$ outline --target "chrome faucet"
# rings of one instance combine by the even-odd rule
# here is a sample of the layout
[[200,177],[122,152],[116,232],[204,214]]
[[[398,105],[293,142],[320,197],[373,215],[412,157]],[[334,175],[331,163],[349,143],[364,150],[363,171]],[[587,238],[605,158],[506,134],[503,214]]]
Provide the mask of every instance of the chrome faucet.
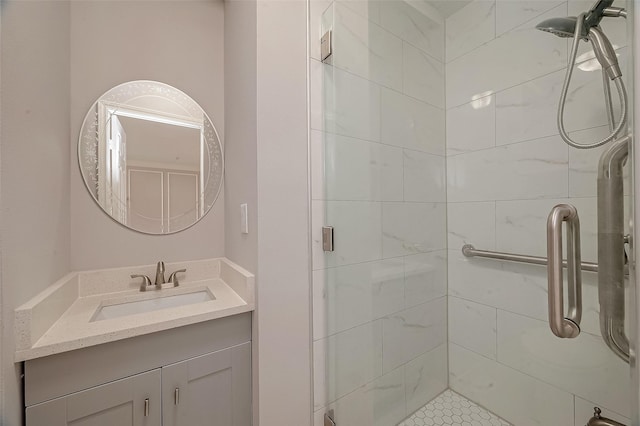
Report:
[[166,283],[166,281],[164,275],[165,270],[165,266],[163,261],[159,261],[157,264],[155,282],[156,289],[160,290],[162,288],[162,284]]

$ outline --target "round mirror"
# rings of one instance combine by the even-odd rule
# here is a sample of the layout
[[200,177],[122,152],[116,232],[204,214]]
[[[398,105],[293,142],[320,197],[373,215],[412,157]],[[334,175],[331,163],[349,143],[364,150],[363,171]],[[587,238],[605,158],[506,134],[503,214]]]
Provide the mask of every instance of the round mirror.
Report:
[[79,164],[87,189],[97,203],[107,215],[128,228],[148,234],[168,234],[184,230],[197,222],[211,209],[221,189],[224,171],[222,146],[217,131],[205,112],[192,98],[174,87],[154,81],[131,81],[110,89],[93,104],[83,122],[78,145]]

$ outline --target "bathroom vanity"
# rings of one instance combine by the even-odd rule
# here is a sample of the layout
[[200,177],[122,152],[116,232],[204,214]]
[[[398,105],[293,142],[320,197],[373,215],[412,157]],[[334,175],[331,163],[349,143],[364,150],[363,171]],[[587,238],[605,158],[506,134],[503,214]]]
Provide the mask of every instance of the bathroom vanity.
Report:
[[142,293],[138,281],[129,277],[135,273],[150,274],[155,265],[73,273],[68,275],[16,310],[17,361],[24,361],[26,426],[99,425],[185,425],[247,426],[251,424],[251,312],[254,308],[254,276],[225,258],[168,265],[169,269],[187,268],[179,287],[167,282],[158,291],[152,287]]

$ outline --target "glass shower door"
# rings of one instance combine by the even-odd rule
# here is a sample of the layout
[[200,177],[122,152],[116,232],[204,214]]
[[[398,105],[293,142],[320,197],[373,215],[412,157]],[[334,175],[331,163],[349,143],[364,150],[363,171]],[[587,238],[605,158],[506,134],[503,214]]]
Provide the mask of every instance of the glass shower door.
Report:
[[[556,111],[570,50],[569,41],[538,31],[534,26],[548,18],[574,16],[591,8],[593,1],[399,1],[310,0],[311,156],[313,257],[314,426],[335,424],[339,426],[452,425],[585,426],[598,405],[604,415],[631,426],[633,393],[630,367],[606,346],[600,333],[597,273],[583,271],[583,311],[580,336],[563,340],[552,334],[548,321],[548,283],[546,266],[464,256],[462,246],[471,245],[478,250],[547,257],[546,223],[550,210],[558,204],[572,204],[580,215],[582,261],[597,262],[597,163],[608,146],[591,150],[569,148],[557,133]],[[587,44],[582,42],[567,101],[566,123],[570,136],[585,144],[609,134],[600,67]],[[623,65],[624,80],[633,94],[627,22],[621,18],[607,18],[602,24]],[[630,221],[633,196],[630,161],[625,164],[625,225]],[[323,227],[333,227],[333,249],[323,244]],[[636,313],[632,295],[627,295],[627,327]],[[614,6],[633,8],[633,2],[615,2]],[[626,279],[627,294],[635,287]],[[331,49],[321,50],[321,38]]]

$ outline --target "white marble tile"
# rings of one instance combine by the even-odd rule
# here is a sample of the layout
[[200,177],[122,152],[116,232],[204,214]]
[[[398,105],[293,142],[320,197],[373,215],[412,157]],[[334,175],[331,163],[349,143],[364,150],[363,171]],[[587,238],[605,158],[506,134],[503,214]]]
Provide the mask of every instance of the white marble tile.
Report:
[[403,186],[403,154],[401,149],[339,135],[327,133],[324,135],[324,149],[323,156],[325,198],[329,200],[350,200],[393,201],[402,200]]
[[597,336],[601,336],[600,331],[599,316],[600,308],[599,303],[598,286],[597,273],[589,273],[583,272],[582,279],[583,311],[582,319],[580,325],[581,331]]
[[448,238],[448,249],[459,252],[464,244],[472,244],[478,249],[495,250],[495,202],[485,202],[451,203],[447,204],[448,225],[447,223]]
[[318,409],[368,383],[382,375],[382,331],[381,320],[348,330],[325,339],[314,341],[314,408]]
[[335,66],[382,85],[397,90],[402,90],[402,40],[384,29],[362,17],[351,9],[337,2],[335,6],[335,20],[333,34],[333,62]]
[[402,259],[390,259],[385,261],[369,262],[313,271],[314,341],[404,309],[404,264]]
[[391,315],[382,319],[383,325],[383,366],[384,372],[388,372],[437,347],[446,342],[447,336],[447,315],[446,296]]
[[408,255],[442,249],[446,247],[446,204],[442,203],[383,203],[382,226],[383,257],[387,258]]
[[489,95],[477,99],[469,103],[456,107],[447,110],[446,117],[446,128],[447,134],[446,141],[447,155],[453,155],[487,148],[495,146],[496,138],[496,100],[495,95]]
[[444,23],[431,18],[423,14],[417,9],[412,6],[410,2],[398,1],[384,1],[380,3],[380,24],[387,29],[399,37],[426,52],[440,61],[444,61]]
[[448,202],[547,198],[568,196],[568,146],[558,137],[550,137],[521,143],[501,146],[495,148],[447,157],[447,179],[448,191]]
[[380,171],[379,199],[383,201],[398,201],[402,199],[404,190],[404,170],[402,164],[403,153],[397,148],[386,145],[380,144],[377,149],[379,155],[377,164]]
[[381,141],[386,144],[441,155],[445,154],[445,112],[441,109],[394,91],[383,88],[382,92],[380,125],[381,129]]
[[408,43],[404,41],[403,46],[403,93],[421,100],[435,106],[441,108],[445,108],[445,88],[444,79],[445,73],[444,64]]
[[[565,39],[550,36],[535,29],[533,24],[526,23],[513,30],[448,63],[446,69],[446,84],[447,106],[451,107],[470,102],[474,96],[487,93],[494,93],[566,67],[567,45]],[[537,19],[559,16],[566,16],[566,3],[549,11]]]
[[380,86],[367,80],[329,65],[325,65],[323,88],[323,102],[320,103],[323,109],[324,127],[327,132],[340,134],[352,137],[374,141],[380,141]]
[[503,91],[496,94],[496,144],[501,145],[545,137],[558,134],[556,117],[557,113],[557,108],[564,77],[564,71],[558,71]]
[[[547,283],[546,268],[542,266],[524,265],[477,258],[471,259],[464,257],[458,250],[448,252],[449,268],[448,293],[452,296],[456,296],[480,302],[480,303],[544,320],[548,318],[547,305]],[[599,336],[599,307],[597,283],[597,273],[583,272],[583,316],[581,324],[581,330]]]
[[409,415],[437,396],[448,387],[448,365],[447,345],[445,343],[407,363],[404,367],[405,376],[406,414]]
[[[318,269],[381,259],[382,253],[382,244],[381,207],[379,202],[325,201],[314,200],[312,204],[312,234],[313,268]],[[325,253],[322,249],[322,229],[325,225],[334,227],[335,237],[335,251]]]
[[447,18],[445,34],[446,58],[447,62],[459,57],[488,42],[495,37],[496,20],[496,2],[493,0],[475,0]]
[[328,28],[323,23],[323,16],[329,7],[332,7],[333,2],[330,0],[310,0],[309,4],[310,24],[310,31],[309,29],[310,37],[309,54],[311,58],[320,61],[320,41],[323,34]]
[[[598,165],[601,155],[610,147],[611,143],[601,147],[590,149],[580,149],[570,148],[569,153],[569,193],[571,197],[591,197],[597,195],[597,183]],[[578,143],[592,143],[606,137],[610,133],[608,125],[601,127],[570,133],[570,137]],[[630,175],[630,166],[628,161],[623,170],[625,181],[625,186],[624,191],[625,195],[631,194]]]
[[[424,153],[419,151],[403,150],[404,188],[404,201],[433,202],[446,202],[446,188],[445,157]],[[392,159],[387,159],[388,164]],[[394,199],[387,199],[391,201]]]
[[458,297],[501,309],[541,319],[546,319],[548,314],[547,309],[548,298],[547,289],[548,285],[546,267],[537,265],[529,265],[479,258],[467,258],[458,250],[448,252],[449,265],[448,276],[448,289],[449,295]]
[[602,416],[609,418],[627,425],[631,424],[630,419],[612,411],[598,403],[591,402],[575,396],[575,421],[574,426],[584,426],[589,419],[594,415],[594,407],[599,407],[602,411]]
[[543,13],[562,4],[563,0],[554,0],[550,1],[546,0],[496,0],[496,35],[498,36],[528,21],[532,20]]
[[404,268],[405,274],[404,289],[405,307],[411,307],[447,295],[447,254],[446,250],[441,250],[428,253],[425,253],[404,257]]
[[574,424],[573,395],[561,390],[454,344],[449,345],[450,388],[462,394],[513,424],[520,426],[561,425],[570,425]]
[[404,393],[405,389],[403,368],[398,368],[368,384],[359,388],[330,406],[334,409],[335,418],[339,424],[354,426],[386,426],[395,425],[405,417],[405,402]]
[[598,401],[613,410],[628,416],[630,412],[629,399],[630,384],[629,365],[622,361],[606,347],[601,338],[583,332],[575,339],[559,339],[551,333],[547,321],[541,321],[498,310],[498,361],[559,388],[589,400]]
[[449,341],[454,343],[492,359],[496,359],[496,336],[497,314],[495,308],[473,302],[455,297],[448,297],[448,319]]
[[364,0],[336,0],[337,4],[343,5],[349,8],[363,17],[374,23],[379,23],[380,17],[380,6],[379,1]]

